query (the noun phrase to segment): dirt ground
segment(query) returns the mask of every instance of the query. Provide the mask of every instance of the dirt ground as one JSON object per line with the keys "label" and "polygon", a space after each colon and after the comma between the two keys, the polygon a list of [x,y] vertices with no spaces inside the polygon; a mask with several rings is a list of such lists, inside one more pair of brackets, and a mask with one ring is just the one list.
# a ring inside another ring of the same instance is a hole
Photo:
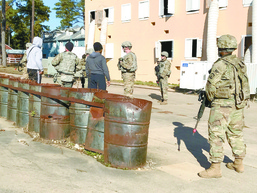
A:
{"label": "dirt ground", "polygon": [[7,67],[0,66],[0,72],[2,72],[10,74],[17,74],[22,75],[23,73],[24,72],[19,72],[17,66],[12,65],[8,65]]}

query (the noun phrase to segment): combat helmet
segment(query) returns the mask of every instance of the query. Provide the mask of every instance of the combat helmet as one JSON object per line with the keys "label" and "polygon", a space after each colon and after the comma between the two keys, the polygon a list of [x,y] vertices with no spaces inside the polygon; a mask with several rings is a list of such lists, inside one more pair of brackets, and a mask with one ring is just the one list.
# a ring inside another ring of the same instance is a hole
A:
{"label": "combat helmet", "polygon": [[32,46],[32,43],[26,43],[26,48],[30,48],[28,47]]}
{"label": "combat helmet", "polygon": [[162,53],[161,51],[161,55],[166,57],[167,59],[169,55],[167,51],[163,51]]}
{"label": "combat helmet", "polygon": [[123,47],[127,47],[132,48],[132,46],[131,42],[127,41],[125,41],[120,45]]}
{"label": "combat helmet", "polygon": [[227,34],[225,35],[223,35],[219,37],[217,44],[218,48],[223,50],[226,49],[227,51],[231,51],[232,53],[236,48],[237,50],[237,41],[235,37],[231,35]]}

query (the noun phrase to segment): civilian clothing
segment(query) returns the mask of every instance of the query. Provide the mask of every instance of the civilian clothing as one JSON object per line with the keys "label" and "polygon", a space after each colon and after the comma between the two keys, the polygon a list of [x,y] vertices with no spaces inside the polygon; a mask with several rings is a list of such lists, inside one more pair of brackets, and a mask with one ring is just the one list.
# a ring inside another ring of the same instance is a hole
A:
{"label": "civilian clothing", "polygon": [[26,52],[27,56],[27,71],[29,74],[29,79],[37,81],[37,83],[41,83],[41,79],[42,75],[38,73],[41,71],[43,71],[42,60],[42,49],[41,51],[42,43],[42,39],[38,37],[34,37],[32,46],[29,47]]}
{"label": "civilian clothing", "polygon": [[105,76],[101,74],[91,74],[88,79],[88,88],[92,88],[97,89],[106,90],[106,85]]}
{"label": "civilian clothing", "polygon": [[38,37],[36,37],[33,39],[33,43],[31,47],[26,51],[27,57],[27,68],[32,69],[36,69],[42,71],[43,71],[42,60],[42,49],[41,51],[42,43],[42,39]]}
{"label": "civilian clothing", "polygon": [[107,81],[110,81],[110,77],[108,68],[107,66],[105,57],[101,55],[102,54],[98,52],[94,52],[88,56],[86,62],[86,70],[87,76],[90,76],[90,74],[97,74],[104,75],[106,77]]}
{"label": "civilian clothing", "polygon": [[43,75],[39,74],[39,70],[33,69],[27,69],[28,77],[29,79],[38,82],[36,83],[41,83],[42,77],[42,76]]}

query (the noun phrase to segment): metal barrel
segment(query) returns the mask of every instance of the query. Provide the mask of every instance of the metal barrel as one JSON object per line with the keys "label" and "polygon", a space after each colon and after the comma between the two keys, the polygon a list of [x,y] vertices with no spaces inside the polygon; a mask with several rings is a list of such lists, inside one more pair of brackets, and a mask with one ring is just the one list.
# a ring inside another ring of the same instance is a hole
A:
{"label": "metal barrel", "polygon": [[[39,133],[40,129],[40,124],[41,106],[41,97],[40,95],[30,94],[29,97],[29,119],[28,130],[30,131],[34,131],[37,133]],[[35,82],[30,84],[30,88],[29,89],[33,91],[40,92],[41,92],[42,86],[47,86],[60,87],[60,85],[56,84],[39,84]]]}
{"label": "metal barrel", "polygon": [[[29,122],[29,93],[26,92],[18,91],[17,96],[17,106],[16,121],[16,125],[19,127],[25,127]],[[29,90],[29,83],[32,81],[30,80],[19,80],[18,87],[24,89]]]}
{"label": "metal barrel", "polygon": [[[85,144],[84,148],[88,150],[104,154],[104,129],[105,131],[104,124],[104,113],[103,108],[100,108],[90,107],[89,115],[88,120],[88,131],[86,137]],[[116,97],[117,98],[122,98],[125,96],[116,94],[110,94],[106,92],[98,92],[96,93],[95,93],[93,101],[96,102],[104,103],[104,101],[108,98]]]}
{"label": "metal barrel", "polygon": [[[71,128],[70,136],[70,140],[74,143],[81,144],[85,143],[86,135],[87,135],[88,121],[90,106],[83,104],[76,103],[72,102],[69,109],[70,115],[70,130]],[[70,90],[69,97],[72,97],[78,99],[82,99],[86,101],[90,101],[90,103],[93,99],[94,93],[98,91],[97,89],[81,88],[71,88]]]}
{"label": "metal barrel", "polygon": [[[41,138],[54,140],[58,140],[63,139],[69,137],[70,133],[70,126],[69,105],[69,101],[65,101],[56,99],[53,99],[46,97],[41,96],[41,105],[40,126],[40,131],[39,133]],[[43,85],[41,89],[42,94],[43,93],[48,93],[51,95],[67,97],[69,96],[69,88]]]}
{"label": "metal barrel", "polygon": [[105,126],[104,143],[104,158],[105,162],[111,164],[111,166],[121,168],[127,168],[132,169],[136,168],[141,167],[146,163],[147,149],[148,137],[148,132],[151,114],[152,102],[145,100],[140,99],[118,98],[112,98],[110,99],[106,99],[105,104],[105,120],[104,122]]}
{"label": "metal barrel", "polygon": [[[8,101],[8,88],[6,87],[1,86],[0,89],[0,116],[3,117],[7,118]],[[10,76],[2,75],[0,75],[0,83],[2,84],[9,85],[9,80]]]}
{"label": "metal barrel", "polygon": [[[17,102],[18,94],[18,90],[12,89],[9,88],[8,91],[8,103],[7,116],[7,120],[8,120],[12,121],[16,123],[17,109]],[[9,85],[10,85],[14,87],[18,87],[19,79],[14,77],[10,77],[9,80]]]}

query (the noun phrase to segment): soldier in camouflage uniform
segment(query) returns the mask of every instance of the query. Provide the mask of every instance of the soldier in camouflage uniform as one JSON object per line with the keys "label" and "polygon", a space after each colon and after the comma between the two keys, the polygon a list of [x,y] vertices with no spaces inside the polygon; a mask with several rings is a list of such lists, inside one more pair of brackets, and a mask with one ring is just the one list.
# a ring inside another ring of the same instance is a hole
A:
{"label": "soldier in camouflage uniform", "polygon": [[119,58],[118,65],[117,65],[119,70],[121,70],[121,74],[124,84],[124,95],[132,98],[133,97],[133,93],[135,77],[135,73],[137,69],[137,59],[135,53],[134,54],[131,50],[132,46],[131,42],[127,41],[126,41],[121,44],[123,51],[127,54],[123,57]]}
{"label": "soldier in camouflage uniform", "polygon": [[80,70],[80,67],[78,66],[79,62],[79,59],[76,54],[75,54],[71,52],[73,48],[73,43],[69,42],[65,44],[65,52],[59,54],[52,60],[52,64],[55,68],[57,70],[57,74],[55,74],[54,78],[54,82],[58,83],[59,84],[64,87],[72,87],[72,86],[74,82],[74,76],[75,72]]}
{"label": "soldier in camouflage uniform", "polygon": [[[26,52],[25,52],[21,61],[19,62],[24,66],[23,70],[23,74],[21,78],[26,79],[28,79],[27,66],[27,56]],[[26,43],[26,50],[31,46],[33,45],[30,43]]]}
{"label": "soldier in camouflage uniform", "polygon": [[246,73],[246,67],[244,63],[232,53],[237,47],[237,42],[235,37],[230,35],[223,35],[218,40],[219,55],[222,56],[213,64],[206,86],[206,91],[207,99],[212,102],[208,124],[208,128],[210,148],[210,160],[212,163],[209,169],[203,171],[197,174],[201,177],[206,178],[218,178],[222,176],[221,172],[220,165],[224,158],[223,144],[226,137],[232,149],[232,152],[235,158],[235,161],[226,165],[228,168],[240,173],[244,171],[243,160],[246,153],[246,147],[243,138],[243,134],[244,116],[243,109],[250,97],[249,85]]}
{"label": "soldier in camouflage uniform", "polygon": [[168,95],[168,78],[169,78],[171,73],[170,69],[171,67],[171,63],[167,60],[168,56],[168,52],[164,51],[161,54],[161,61],[159,61],[157,66],[155,68],[155,74],[157,77],[157,83],[159,84],[161,93],[162,94],[160,104],[163,105],[167,105]]}

